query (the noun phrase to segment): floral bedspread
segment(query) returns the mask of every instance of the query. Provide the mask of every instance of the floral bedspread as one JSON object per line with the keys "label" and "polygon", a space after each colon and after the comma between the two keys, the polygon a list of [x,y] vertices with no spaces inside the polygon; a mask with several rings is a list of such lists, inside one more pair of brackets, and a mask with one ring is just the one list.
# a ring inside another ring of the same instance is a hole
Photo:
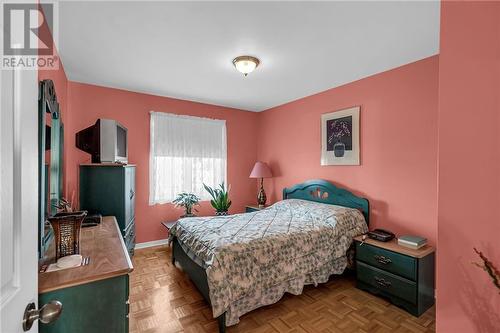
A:
{"label": "floral bedspread", "polygon": [[341,274],[347,265],[346,253],[352,242],[353,237],[367,232],[367,226],[363,216],[358,210],[337,206],[296,199],[287,199],[279,202],[263,210],[255,212],[221,217],[199,217],[182,219],[171,229],[171,235],[177,237],[182,246],[203,263],[207,273],[214,318],[226,312],[226,326],[238,324],[240,316],[256,308],[277,302],[285,292],[300,294],[305,284],[325,283],[331,274]]}

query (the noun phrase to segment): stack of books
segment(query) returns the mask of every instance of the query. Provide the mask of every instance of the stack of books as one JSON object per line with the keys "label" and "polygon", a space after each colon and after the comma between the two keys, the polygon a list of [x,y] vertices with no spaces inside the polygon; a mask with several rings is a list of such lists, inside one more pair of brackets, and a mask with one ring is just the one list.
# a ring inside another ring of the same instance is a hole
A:
{"label": "stack of books", "polygon": [[419,249],[423,247],[427,244],[427,239],[422,237],[416,236],[412,236],[408,235],[406,236],[402,236],[398,238],[398,243],[399,245],[413,249]]}

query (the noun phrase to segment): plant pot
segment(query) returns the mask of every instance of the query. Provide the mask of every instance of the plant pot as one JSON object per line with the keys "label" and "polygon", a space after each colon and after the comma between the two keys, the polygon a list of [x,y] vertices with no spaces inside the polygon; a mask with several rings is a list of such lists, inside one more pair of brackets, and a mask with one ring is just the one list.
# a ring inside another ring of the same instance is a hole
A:
{"label": "plant pot", "polygon": [[180,217],[181,218],[194,217],[197,215],[190,213],[189,214],[185,214]]}
{"label": "plant pot", "polygon": [[341,142],[338,142],[333,145],[334,150],[334,156],[337,157],[343,157],[345,153],[345,144]]}
{"label": "plant pot", "polygon": [[228,215],[228,211],[216,211],[215,215],[218,216],[226,216]]}

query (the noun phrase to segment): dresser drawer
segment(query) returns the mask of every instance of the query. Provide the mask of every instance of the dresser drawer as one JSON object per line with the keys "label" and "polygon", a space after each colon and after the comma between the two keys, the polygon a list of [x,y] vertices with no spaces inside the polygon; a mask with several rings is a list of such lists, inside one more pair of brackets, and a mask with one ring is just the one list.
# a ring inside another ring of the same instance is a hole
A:
{"label": "dresser drawer", "polygon": [[416,281],[417,262],[415,258],[400,254],[367,244],[359,245],[362,243],[356,242],[356,259],[373,266],[398,275],[411,280]]}
{"label": "dresser drawer", "polygon": [[379,290],[407,301],[414,304],[417,304],[417,287],[415,282],[405,279],[393,274],[384,271],[361,262],[357,261],[357,279],[378,289]]}

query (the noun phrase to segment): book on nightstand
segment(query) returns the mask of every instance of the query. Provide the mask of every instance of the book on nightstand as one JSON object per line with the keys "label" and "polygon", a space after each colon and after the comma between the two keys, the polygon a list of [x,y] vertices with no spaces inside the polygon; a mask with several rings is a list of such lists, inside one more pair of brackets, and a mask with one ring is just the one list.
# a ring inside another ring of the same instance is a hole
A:
{"label": "book on nightstand", "polygon": [[399,245],[413,249],[419,249],[423,247],[427,244],[427,239],[419,236],[415,236],[408,235],[404,236],[400,236],[398,239],[398,243]]}

